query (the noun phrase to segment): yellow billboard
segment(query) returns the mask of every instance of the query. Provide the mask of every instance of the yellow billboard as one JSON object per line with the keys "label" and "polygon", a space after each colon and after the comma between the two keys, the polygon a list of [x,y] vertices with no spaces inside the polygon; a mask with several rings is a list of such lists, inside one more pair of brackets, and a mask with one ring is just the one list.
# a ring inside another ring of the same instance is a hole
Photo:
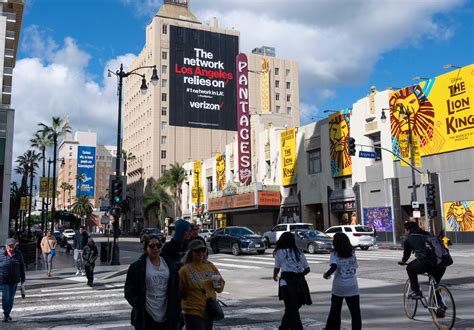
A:
{"label": "yellow billboard", "polygon": [[48,192],[48,178],[46,177],[40,177],[40,188],[39,197],[42,198],[48,198],[46,197],[52,198],[53,188],[53,178],[50,178],[49,181],[49,195]]}
{"label": "yellow billboard", "polygon": [[270,71],[269,60],[265,58],[262,58],[261,63],[260,81],[261,99],[261,111],[264,112],[270,112]]}
{"label": "yellow billboard", "polygon": [[20,211],[28,211],[30,207],[31,203],[30,197],[21,197],[20,200]]}
{"label": "yellow billboard", "polygon": [[445,225],[446,231],[474,231],[474,201],[470,200],[468,201],[448,202],[444,204]]}
{"label": "yellow billboard", "polygon": [[281,155],[282,181],[282,185],[285,186],[291,185],[295,183],[297,171],[296,162],[297,157],[296,142],[296,128],[292,128],[284,131],[280,133]]}
{"label": "yellow billboard", "polygon": [[[401,158],[403,158],[404,162],[400,162],[402,166],[410,166],[407,164],[411,164],[411,156],[410,145],[409,141],[408,134],[400,134],[399,141],[399,146],[400,146],[399,150]],[[413,144],[414,166],[420,169],[422,166],[421,153],[420,142],[420,138],[417,136],[413,136]]]}
{"label": "yellow billboard", "polygon": [[350,135],[350,109],[344,109],[329,116],[329,136],[330,148],[331,170],[332,177],[344,176],[352,174],[352,162],[348,147],[348,139]]}
{"label": "yellow billboard", "polygon": [[216,156],[216,177],[217,189],[220,191],[224,189],[226,183],[226,179],[225,170],[226,169],[225,164],[225,155],[218,153]]}
{"label": "yellow billboard", "polygon": [[[410,118],[411,129],[414,136],[420,139],[421,156],[430,155],[474,147],[474,112],[470,100],[474,91],[474,63],[453,71],[422,82],[418,85],[407,87],[391,93],[389,102],[391,110],[390,114],[392,142],[392,149],[395,154],[401,156],[401,149],[403,145],[401,138],[408,133],[408,118]],[[403,106],[404,114],[400,111]]]}
{"label": "yellow billboard", "polygon": [[[202,185],[201,178],[202,167],[202,163],[201,161],[198,161],[194,162],[193,180],[192,197],[192,203],[199,203],[200,204],[204,202],[204,189]],[[199,189],[199,193],[198,195],[198,191]]]}

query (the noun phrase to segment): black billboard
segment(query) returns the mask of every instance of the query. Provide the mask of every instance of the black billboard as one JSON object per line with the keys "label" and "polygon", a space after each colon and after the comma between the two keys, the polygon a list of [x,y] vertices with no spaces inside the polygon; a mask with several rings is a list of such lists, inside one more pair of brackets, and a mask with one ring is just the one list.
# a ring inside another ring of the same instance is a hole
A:
{"label": "black billboard", "polygon": [[233,130],[237,130],[236,111],[235,59],[238,52],[238,37],[234,36],[174,26],[170,26],[170,52],[169,93],[170,125],[178,126]]}

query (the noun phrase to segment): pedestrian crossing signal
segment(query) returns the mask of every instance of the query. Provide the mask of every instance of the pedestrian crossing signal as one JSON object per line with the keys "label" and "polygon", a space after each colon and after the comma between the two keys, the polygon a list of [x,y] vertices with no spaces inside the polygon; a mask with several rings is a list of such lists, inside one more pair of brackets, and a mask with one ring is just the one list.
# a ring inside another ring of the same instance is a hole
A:
{"label": "pedestrian crossing signal", "polygon": [[355,156],[356,152],[355,138],[349,137],[348,140],[348,149],[349,153],[351,156]]}

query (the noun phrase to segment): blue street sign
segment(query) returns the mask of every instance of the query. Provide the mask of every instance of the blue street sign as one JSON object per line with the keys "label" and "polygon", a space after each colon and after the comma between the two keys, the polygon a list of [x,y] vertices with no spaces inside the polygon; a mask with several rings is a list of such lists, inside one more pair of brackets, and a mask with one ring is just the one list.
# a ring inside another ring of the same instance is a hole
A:
{"label": "blue street sign", "polygon": [[111,208],[110,206],[100,206],[100,211],[103,212],[109,212]]}
{"label": "blue street sign", "polygon": [[364,151],[359,151],[359,157],[364,158],[369,158],[376,159],[376,152]]}

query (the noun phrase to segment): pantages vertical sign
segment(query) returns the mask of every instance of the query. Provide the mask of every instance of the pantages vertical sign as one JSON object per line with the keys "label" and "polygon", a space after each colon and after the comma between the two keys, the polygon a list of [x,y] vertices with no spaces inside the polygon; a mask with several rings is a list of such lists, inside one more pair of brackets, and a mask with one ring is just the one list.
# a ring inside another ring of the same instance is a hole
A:
{"label": "pantages vertical sign", "polygon": [[245,185],[249,185],[251,181],[251,165],[250,124],[249,104],[248,87],[248,63],[247,56],[243,53],[239,53],[236,58],[237,74],[237,119],[238,141],[238,173],[240,182]]}

